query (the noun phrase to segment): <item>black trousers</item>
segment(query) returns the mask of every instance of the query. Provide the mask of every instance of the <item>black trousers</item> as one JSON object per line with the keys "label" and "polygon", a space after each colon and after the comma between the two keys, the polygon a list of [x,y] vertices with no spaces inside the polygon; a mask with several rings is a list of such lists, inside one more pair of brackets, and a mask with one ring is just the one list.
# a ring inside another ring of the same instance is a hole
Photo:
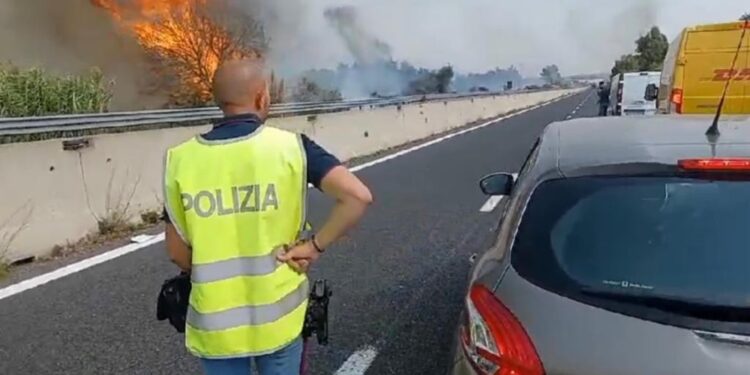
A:
{"label": "black trousers", "polygon": [[607,113],[609,105],[607,104],[600,104],[599,107],[599,116],[607,116]]}

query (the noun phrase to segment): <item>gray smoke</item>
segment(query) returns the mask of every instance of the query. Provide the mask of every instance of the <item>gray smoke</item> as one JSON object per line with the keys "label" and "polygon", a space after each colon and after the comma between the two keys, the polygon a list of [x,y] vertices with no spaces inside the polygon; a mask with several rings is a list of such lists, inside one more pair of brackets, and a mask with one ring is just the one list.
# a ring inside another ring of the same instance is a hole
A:
{"label": "gray smoke", "polygon": [[[652,26],[657,25],[659,10],[658,2],[651,0],[629,0],[626,7],[612,9],[604,13],[605,17],[592,17],[590,11],[602,3],[596,0],[577,1],[577,5],[568,12],[564,26],[565,33],[564,38],[570,42],[570,48],[579,56],[586,60],[581,63],[592,62],[609,62],[613,65],[615,59],[621,55],[634,52],[635,46],[635,39],[649,31]],[[608,71],[611,65],[603,67]]]}
{"label": "gray smoke", "polygon": [[435,69],[448,64],[454,65],[459,72],[478,72],[515,64],[526,75],[535,77],[544,65],[557,63],[564,74],[606,70],[619,55],[632,51],[637,36],[658,22],[659,11],[666,6],[663,2],[652,0],[605,1],[597,0],[529,0],[522,2],[487,0],[380,0],[376,2],[333,0],[306,1],[300,0],[248,0],[248,11],[263,14],[271,38],[272,60],[277,68],[286,74],[296,74],[310,68],[335,67],[340,63],[371,64],[378,61],[408,61],[415,65]]}
{"label": "gray smoke", "polygon": [[325,9],[324,14],[329,23],[333,26],[358,64],[368,65],[380,62],[387,62],[392,60],[392,48],[386,43],[367,32],[363,27],[358,17],[357,10],[354,6],[342,6]]}

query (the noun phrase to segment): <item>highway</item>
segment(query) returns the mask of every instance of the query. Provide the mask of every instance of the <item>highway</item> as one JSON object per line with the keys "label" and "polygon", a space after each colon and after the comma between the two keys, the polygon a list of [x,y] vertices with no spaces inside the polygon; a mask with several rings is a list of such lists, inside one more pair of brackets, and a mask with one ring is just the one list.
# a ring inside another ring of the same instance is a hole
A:
{"label": "highway", "polygon": [[[330,249],[314,269],[310,278],[328,278],[334,289],[331,311],[331,337],[329,346],[312,349],[312,374],[418,374],[444,374],[451,366],[450,353],[472,255],[482,249],[490,238],[490,228],[498,215],[479,212],[486,199],[477,188],[477,179],[493,171],[516,172],[542,129],[550,122],[596,114],[595,97],[588,91],[427,146],[357,171],[373,191],[376,201],[361,226],[342,243]],[[163,252],[163,243],[157,244],[27,291],[0,300],[0,374],[199,374],[198,362],[186,353],[182,338],[166,322],[155,321],[156,294],[163,280],[177,272]],[[320,223],[330,204],[317,192],[309,198],[313,223]]]}

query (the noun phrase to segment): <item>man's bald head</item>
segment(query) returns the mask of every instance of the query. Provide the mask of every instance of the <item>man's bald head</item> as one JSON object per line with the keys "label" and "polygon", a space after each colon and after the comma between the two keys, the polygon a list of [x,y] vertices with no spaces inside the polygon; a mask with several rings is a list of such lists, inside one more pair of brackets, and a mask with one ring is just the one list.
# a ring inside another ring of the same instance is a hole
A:
{"label": "man's bald head", "polygon": [[247,113],[254,113],[266,119],[270,105],[270,99],[268,77],[264,63],[257,59],[236,59],[223,62],[218,68],[214,75],[213,84],[213,92],[216,103],[227,115],[231,115]]}

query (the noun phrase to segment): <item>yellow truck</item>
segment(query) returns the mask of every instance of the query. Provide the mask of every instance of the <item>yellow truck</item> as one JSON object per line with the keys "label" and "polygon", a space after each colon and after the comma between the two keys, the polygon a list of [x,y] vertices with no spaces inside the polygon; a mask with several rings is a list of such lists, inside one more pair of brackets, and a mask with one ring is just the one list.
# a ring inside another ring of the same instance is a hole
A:
{"label": "yellow truck", "polygon": [[[723,110],[724,114],[750,114],[750,29],[750,22],[735,22],[687,27],[670,45],[665,61],[658,90],[654,87],[647,91],[646,96],[658,96],[658,113],[702,114],[715,113],[726,83],[731,80]],[[744,30],[745,32],[735,67],[731,69],[733,59],[737,53]]]}

